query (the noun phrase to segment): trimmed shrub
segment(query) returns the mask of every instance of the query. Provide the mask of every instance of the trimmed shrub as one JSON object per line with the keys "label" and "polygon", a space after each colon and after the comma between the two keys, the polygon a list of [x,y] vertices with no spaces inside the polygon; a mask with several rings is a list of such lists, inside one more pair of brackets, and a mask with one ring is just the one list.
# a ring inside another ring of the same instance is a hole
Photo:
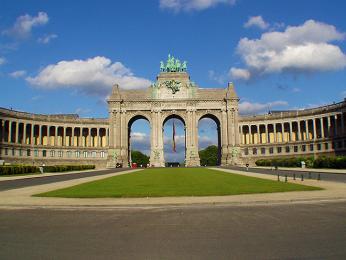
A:
{"label": "trimmed shrub", "polygon": [[0,175],[9,175],[24,174],[35,173],[39,172],[39,168],[35,166],[19,165],[12,166],[12,165],[10,166],[0,166]]}
{"label": "trimmed shrub", "polygon": [[301,167],[301,162],[304,161],[306,165],[307,168],[325,168],[342,169],[346,169],[346,156],[338,156],[336,157],[319,157],[315,159],[314,157],[298,157],[286,158],[264,159],[259,159],[254,163],[258,166],[268,166],[289,167]]}
{"label": "trimmed shrub", "polygon": [[44,166],[44,172],[58,172],[75,171],[84,170],[95,169],[95,165],[55,165],[51,166]]}

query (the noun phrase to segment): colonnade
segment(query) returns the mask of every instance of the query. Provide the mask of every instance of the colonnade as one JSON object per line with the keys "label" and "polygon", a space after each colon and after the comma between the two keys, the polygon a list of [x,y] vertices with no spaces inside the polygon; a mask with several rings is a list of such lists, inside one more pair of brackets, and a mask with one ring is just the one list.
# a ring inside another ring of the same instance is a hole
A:
{"label": "colonnade", "polygon": [[302,119],[294,119],[287,121],[280,120],[279,122],[271,121],[262,123],[252,120],[252,123],[240,122],[239,131],[241,144],[246,145],[259,144],[278,143],[282,143],[304,141],[314,140],[326,138],[332,138],[345,135],[345,121],[344,113],[334,113],[336,114],[325,115],[317,117]]}
{"label": "colonnade", "polygon": [[13,120],[0,119],[0,143],[9,143],[27,145],[69,147],[93,147],[95,148],[108,146],[108,128],[104,127],[86,127],[64,126],[56,126],[24,122]]}

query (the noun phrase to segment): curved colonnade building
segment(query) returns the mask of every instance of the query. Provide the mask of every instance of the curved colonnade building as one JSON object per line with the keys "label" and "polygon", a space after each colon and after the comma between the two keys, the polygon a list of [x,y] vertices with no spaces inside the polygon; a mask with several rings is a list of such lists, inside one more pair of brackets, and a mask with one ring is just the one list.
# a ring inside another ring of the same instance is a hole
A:
{"label": "curved colonnade building", "polygon": [[[21,112],[0,108],[0,158],[6,162],[21,164],[33,164],[37,165],[46,164],[94,164],[99,168],[106,167],[107,159],[109,143],[109,119],[81,118],[76,115],[44,115]],[[261,158],[286,157],[298,156],[345,154],[346,150],[345,127],[346,101],[338,103],[311,109],[293,111],[277,112],[261,115],[239,117],[240,162],[245,163],[252,163]]]}

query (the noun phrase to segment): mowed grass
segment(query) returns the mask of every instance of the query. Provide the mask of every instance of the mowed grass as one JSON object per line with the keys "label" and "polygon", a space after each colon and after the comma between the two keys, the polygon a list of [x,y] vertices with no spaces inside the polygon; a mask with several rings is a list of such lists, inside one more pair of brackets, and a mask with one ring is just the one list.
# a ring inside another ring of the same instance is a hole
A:
{"label": "mowed grass", "polygon": [[35,196],[52,197],[77,198],[101,198],[114,197],[118,198],[143,197],[189,196],[213,196],[242,194],[279,192],[294,191],[304,191],[319,190],[321,188],[274,181],[234,174],[203,168],[153,168],[117,176],[107,178],[78,185],[35,195]]}

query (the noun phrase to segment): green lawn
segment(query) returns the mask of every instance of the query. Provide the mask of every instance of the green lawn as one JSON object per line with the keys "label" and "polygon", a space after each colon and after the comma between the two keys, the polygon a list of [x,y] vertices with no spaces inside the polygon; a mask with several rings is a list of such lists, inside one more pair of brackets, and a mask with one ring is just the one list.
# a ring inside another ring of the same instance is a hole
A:
{"label": "green lawn", "polygon": [[223,195],[248,194],[253,193],[265,193],[291,191],[304,191],[319,190],[320,188],[295,184],[274,181],[234,174],[203,168],[153,168],[131,173],[107,178],[45,193],[34,195],[35,196],[54,197],[77,198],[94,198],[117,197],[153,197],[176,196],[200,196]]}

